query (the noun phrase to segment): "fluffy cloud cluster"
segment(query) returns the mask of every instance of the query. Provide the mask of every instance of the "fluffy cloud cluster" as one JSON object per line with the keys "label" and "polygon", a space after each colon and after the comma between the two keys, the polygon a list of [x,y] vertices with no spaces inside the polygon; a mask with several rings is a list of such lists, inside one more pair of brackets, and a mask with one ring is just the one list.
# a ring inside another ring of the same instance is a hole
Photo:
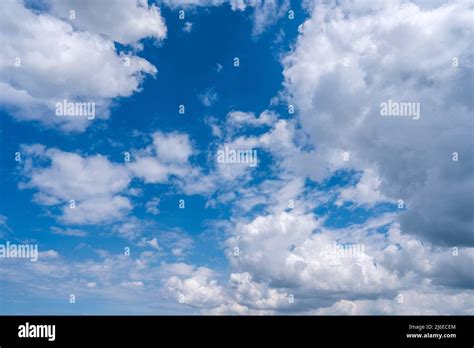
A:
{"label": "fluffy cloud cluster", "polygon": [[[224,242],[232,269],[229,279],[231,285],[222,304],[209,310],[213,313],[280,313],[285,312],[367,314],[381,313],[394,314],[472,313],[474,309],[472,298],[473,278],[471,268],[474,258],[472,227],[473,161],[471,130],[473,105],[469,92],[472,88],[472,26],[473,10],[466,2],[458,1],[442,5],[393,0],[373,5],[366,2],[315,2],[307,5],[312,15],[300,28],[300,35],[293,51],[283,60],[286,89],[290,103],[296,106],[301,132],[309,135],[297,146],[297,132],[292,121],[283,120],[266,122],[252,114],[237,112],[230,113],[224,129],[212,124],[214,133],[228,147],[261,149],[273,155],[278,180],[265,180],[252,189],[247,185],[252,179],[248,169],[218,167],[220,177],[240,182],[233,192],[222,193],[217,202],[238,202],[237,207],[264,205],[263,212],[254,217],[235,215],[226,230],[230,235]],[[351,202],[366,209],[374,208],[380,202],[403,200],[406,210],[396,214],[385,214],[345,228],[329,228],[311,210],[320,203],[330,203],[331,198],[336,207]],[[339,170],[355,170],[361,174],[354,186],[335,189],[325,201],[318,195],[309,195],[301,183],[306,177],[321,183]],[[420,115],[383,117],[380,106],[391,101],[419,103]],[[239,135],[237,126],[271,126],[264,134],[249,136]],[[350,245],[359,247],[357,257],[342,257],[334,250]],[[288,209],[288,200],[297,197],[297,209]],[[454,161],[454,152],[460,156]]]}
{"label": "fluffy cloud cluster", "polygon": [[[51,13],[83,31],[87,31],[103,35],[108,37],[112,40],[124,44],[132,44],[146,37],[152,38],[160,40],[166,37],[167,30],[159,8],[153,4],[149,5],[147,0],[122,0],[119,2],[111,0],[102,1],[86,0],[47,0],[47,4]],[[74,11],[74,18],[71,18],[71,11]]]}
{"label": "fluffy cloud cluster", "polygon": [[227,116],[227,121],[232,126],[248,125],[256,127],[261,126],[270,126],[274,124],[276,120],[276,115],[266,110],[257,117],[252,113],[247,112],[237,111],[230,112]]}
{"label": "fluffy cloud cluster", "polygon": [[[474,260],[474,250],[469,247],[449,247],[437,245],[411,234],[402,233],[397,213],[376,214],[362,224],[352,224],[344,228],[329,228],[325,226],[326,215],[318,218],[313,209],[329,204],[338,207],[350,201],[357,207],[372,209],[386,200],[381,191],[382,180],[376,168],[365,167],[352,185],[327,189],[308,189],[305,184],[305,171],[294,162],[294,157],[306,155],[314,156],[314,152],[305,151],[298,143],[298,134],[292,121],[279,119],[264,111],[259,118],[251,113],[231,112],[217,137],[221,143],[236,148],[254,148],[271,154],[274,178],[251,184],[252,178],[248,168],[241,168],[234,164],[216,168],[214,178],[235,184],[220,192],[214,204],[231,204],[234,208],[231,220],[225,224],[223,229],[228,235],[223,243],[231,268],[228,281],[213,282],[217,277],[206,278],[184,275],[173,280],[173,292],[188,288],[183,284],[192,284],[192,288],[206,289],[212,280],[213,290],[209,294],[219,293],[220,303],[201,296],[194,300],[190,295],[187,304],[212,314],[260,314],[293,313],[324,314],[338,313],[353,314],[471,313],[474,309],[474,303],[468,298],[474,285],[470,266]],[[348,166],[337,154],[343,153],[334,150],[326,161],[322,177],[334,175],[337,170]],[[266,126],[258,135],[246,136],[241,134],[244,127],[255,129]],[[263,207],[255,213],[250,211],[257,206]],[[340,251],[345,249],[354,252],[348,255]],[[429,300],[418,301],[425,294]],[[440,306],[429,306],[439,300]],[[289,201],[295,201],[290,209]],[[398,303],[401,295],[404,302]]]}
{"label": "fluffy cloud cluster", "polygon": [[224,301],[223,288],[217,283],[214,272],[210,269],[205,267],[201,267],[195,268],[188,265],[182,264],[179,271],[174,270],[175,275],[171,276],[166,282],[163,289],[168,293],[174,295],[176,298],[177,302],[189,304],[190,306],[208,308],[216,307]]}
{"label": "fluffy cloud cluster", "polygon": [[[226,243],[233,272],[229,276],[228,287],[224,288],[215,281],[216,277],[199,277],[188,272],[172,278],[170,289],[176,293],[197,289],[195,299],[189,292],[187,305],[199,307],[212,314],[249,314],[296,313],[319,314],[407,314],[473,313],[472,290],[474,286],[471,267],[474,257],[474,250],[470,248],[451,249],[437,247],[400,233],[399,225],[394,223],[392,214],[372,219],[363,224],[341,229],[326,229],[310,214],[301,215],[293,212],[283,212],[277,215],[260,216],[247,223],[239,223]],[[378,229],[389,224],[387,234],[377,233]],[[352,246],[351,252],[340,252],[345,247]],[[213,285],[205,297],[203,291]]]}
{"label": "fluffy cloud cluster", "polygon": [[137,176],[143,179],[147,183],[160,183],[167,182],[171,175],[179,175],[183,176],[191,170],[187,163],[189,158],[192,154],[193,150],[189,139],[187,135],[176,133],[164,134],[160,132],[152,133],[153,144],[136,154],[134,161],[130,162],[129,167],[132,172]]}
{"label": "fluffy cloud cluster", "polygon": [[[100,155],[88,157],[82,157],[78,154],[66,152],[56,149],[47,149],[41,145],[23,146],[23,151],[27,157],[24,168],[24,174],[28,177],[28,181],[20,185],[21,188],[34,188],[39,191],[34,195],[34,200],[41,205],[50,206],[58,205],[62,207],[62,220],[67,223],[96,223],[118,219],[127,213],[132,207],[129,199],[120,193],[129,186],[131,177],[128,171],[121,165],[112,163],[105,157]],[[45,160],[50,162],[49,166],[43,167],[38,164]],[[75,201],[72,205],[71,200]]]}
{"label": "fluffy cloud cluster", "polygon": [[[256,151],[256,162],[258,167],[264,151],[270,153],[279,159],[285,158],[298,151],[293,142],[293,138],[295,133],[294,122],[286,120],[278,120],[275,113],[265,109],[258,117],[254,114],[250,112],[235,111],[229,112],[224,123],[221,128],[213,123],[212,127],[219,129],[217,133],[220,137],[215,151],[224,150],[227,148],[231,150]],[[234,163],[221,162],[217,161],[217,156],[213,156],[213,160],[217,170],[215,174],[218,181],[223,180],[227,182],[233,181],[239,185],[248,181],[251,177],[251,173],[255,166],[250,166],[248,162]],[[258,134],[249,136],[246,134],[246,130],[254,130],[255,128]],[[234,181],[238,178],[240,178],[238,182]]]}
{"label": "fluffy cloud cluster", "polygon": [[362,205],[365,204],[369,205],[369,206],[382,201],[381,195],[379,189],[381,183],[380,179],[375,171],[369,168],[364,171],[359,181],[354,187],[344,188],[340,193],[338,200],[335,204],[340,205],[347,201]]}
{"label": "fluffy cloud cluster", "polygon": [[[311,167],[296,163],[308,176],[321,177],[321,168],[331,167],[336,153],[339,158],[345,152],[350,153],[350,160],[343,166],[363,171],[370,168],[380,176],[380,193],[392,200],[403,199],[408,209],[401,217],[402,232],[419,235],[435,243],[447,245],[474,245],[472,197],[474,193],[472,131],[473,127],[472,70],[473,53],[472,32],[473,8],[466,1],[454,1],[438,6],[423,7],[426,2],[394,1],[383,1],[374,6],[368,2],[348,1],[340,2],[316,2],[309,18],[300,28],[300,35],[293,51],[283,60],[285,83],[291,102],[296,106],[300,123],[318,151],[306,156],[318,164]],[[419,103],[420,113],[418,120],[415,115],[382,117],[381,104],[389,101]],[[360,199],[372,201],[375,196],[363,195],[350,191],[342,194],[342,199]],[[453,160],[457,153],[459,161]]]}
{"label": "fluffy cloud cluster", "polygon": [[[136,178],[142,179],[146,183],[170,183],[172,176],[186,180],[191,180],[195,171],[188,161],[193,152],[192,146],[187,135],[179,133],[166,133],[157,132],[152,134],[153,144],[138,152],[129,162],[113,163],[106,157],[101,155],[85,156],[75,153],[67,152],[54,148],[47,148],[40,144],[22,146],[22,152],[25,158],[22,173],[25,179],[19,186],[23,189],[35,189],[34,200],[38,204],[49,207],[58,207],[61,211],[60,220],[67,224],[94,224],[105,223],[124,219],[132,208],[131,197],[135,195],[135,191],[130,187],[131,179]],[[131,221],[117,228],[118,234],[130,238],[137,237],[140,223],[136,221]],[[147,206],[154,211],[152,206]]]}
{"label": "fluffy cloud cluster", "polygon": [[[0,14],[2,49],[2,57],[0,61],[0,105],[4,106],[18,120],[34,120],[51,127],[58,127],[66,131],[83,131],[92,121],[80,116],[59,116],[55,114],[55,104],[63,101],[95,103],[95,112],[94,119],[108,118],[108,108],[115,97],[127,97],[140,90],[140,85],[145,75],[156,75],[157,69],[146,60],[131,54],[118,53],[114,41],[129,44],[137,42],[140,38],[151,37],[160,40],[166,36],[166,29],[159,11],[154,5],[148,6],[146,1],[49,1],[51,12],[38,13],[28,8],[19,0],[7,0],[2,3],[2,10]],[[70,10],[75,11],[75,18],[68,21],[59,18],[69,18]]]}

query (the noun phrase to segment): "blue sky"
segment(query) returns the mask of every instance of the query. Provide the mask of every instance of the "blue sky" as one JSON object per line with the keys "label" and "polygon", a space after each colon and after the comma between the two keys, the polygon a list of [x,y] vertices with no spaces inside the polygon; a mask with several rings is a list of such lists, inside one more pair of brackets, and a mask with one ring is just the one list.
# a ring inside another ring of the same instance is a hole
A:
{"label": "blue sky", "polygon": [[[0,258],[0,313],[5,314],[430,314],[473,313],[473,216],[472,105],[472,43],[468,43],[470,9],[463,2],[395,1],[372,8],[357,2],[230,1],[142,1],[141,7],[134,1],[7,1],[1,4],[1,34],[6,44],[0,64],[1,161],[2,193],[0,216],[2,243],[37,245],[40,252],[37,263],[25,258]],[[94,102],[96,109],[94,120],[54,115],[54,104],[64,98],[71,102]],[[389,100],[422,104],[420,120],[404,117],[382,118],[379,103]],[[216,161],[217,152],[226,147],[237,150],[257,150],[258,166]],[[338,251],[352,245],[360,247],[357,255],[342,258]],[[430,45],[430,27],[440,39],[438,45]],[[450,86],[465,85],[455,97]],[[418,27],[409,23],[413,18],[425,21]],[[18,24],[6,18],[19,17]],[[18,151],[22,161],[14,161]],[[96,16],[106,10],[107,17]]]}

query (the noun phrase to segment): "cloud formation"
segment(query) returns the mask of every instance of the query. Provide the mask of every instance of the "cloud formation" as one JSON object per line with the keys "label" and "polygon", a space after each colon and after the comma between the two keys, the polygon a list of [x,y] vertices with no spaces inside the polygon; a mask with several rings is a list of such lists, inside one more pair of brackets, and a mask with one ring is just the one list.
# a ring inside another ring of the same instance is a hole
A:
{"label": "cloud formation", "polygon": [[[127,97],[139,91],[141,83],[146,75],[154,76],[157,72],[156,68],[146,60],[130,53],[118,52],[114,42],[131,43],[148,36],[161,40],[165,37],[166,29],[159,12],[155,6],[147,8],[143,2],[138,7],[136,1],[115,2],[79,1],[50,1],[53,12],[69,16],[69,11],[73,6],[77,16],[73,24],[47,13],[36,13],[17,0],[7,0],[2,3],[2,10],[0,16],[3,52],[0,64],[0,104],[4,107],[18,120],[36,121],[48,127],[56,127],[66,131],[84,131],[93,121],[81,116],[58,116],[55,112],[56,104],[65,101],[79,103],[94,103],[97,109],[93,119],[107,119],[109,115],[109,108],[114,98]],[[127,21],[122,21],[120,26],[102,20],[104,11],[110,14],[107,18],[115,22],[126,15]],[[102,6],[107,6],[107,11],[100,10]],[[109,28],[109,32],[103,28]]]}
{"label": "cloud formation", "polygon": [[[418,235],[435,243],[453,246],[474,244],[472,198],[474,193],[472,128],[473,99],[471,93],[473,86],[472,63],[473,59],[472,28],[473,9],[466,1],[454,1],[440,6],[424,7],[426,2],[386,1],[374,7],[365,2],[347,1],[338,4],[330,2],[315,2],[310,18],[300,28],[300,34],[294,50],[283,59],[285,83],[289,99],[297,108],[299,121],[317,150],[313,156],[324,167],[330,167],[335,152],[339,157],[345,152],[350,153],[350,160],[342,164],[347,168],[377,171],[380,179],[380,193],[393,201],[403,200],[408,208],[400,217],[403,232]],[[420,103],[421,117],[382,117],[381,104],[389,101]],[[320,178],[319,169],[305,168],[307,172]],[[455,153],[459,154],[459,161],[454,161]],[[356,195],[347,191],[344,195]]]}

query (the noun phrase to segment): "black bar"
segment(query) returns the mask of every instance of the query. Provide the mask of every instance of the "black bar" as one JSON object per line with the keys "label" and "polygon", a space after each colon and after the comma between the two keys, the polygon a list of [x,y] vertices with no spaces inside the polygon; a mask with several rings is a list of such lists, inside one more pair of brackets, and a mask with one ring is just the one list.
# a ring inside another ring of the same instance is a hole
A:
{"label": "black bar", "polygon": [[[0,316],[0,348],[19,346],[51,346],[76,344],[81,345],[121,345],[142,346],[148,344],[204,344],[209,345],[246,344],[269,345],[280,344],[291,346],[307,344],[313,346],[317,344],[350,346],[374,344],[424,346],[473,346],[474,338],[473,333],[474,321],[472,316],[263,316],[259,317],[253,316]],[[33,325],[55,325],[55,340],[50,342],[47,338],[19,337],[19,327],[26,324]],[[432,336],[423,338],[407,338],[407,334],[456,334],[455,338],[433,338]]]}

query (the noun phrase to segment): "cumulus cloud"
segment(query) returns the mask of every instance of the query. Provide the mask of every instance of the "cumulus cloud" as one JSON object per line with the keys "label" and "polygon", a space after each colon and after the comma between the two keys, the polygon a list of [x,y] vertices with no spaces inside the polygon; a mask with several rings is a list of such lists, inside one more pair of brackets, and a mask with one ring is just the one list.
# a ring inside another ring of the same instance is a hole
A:
{"label": "cumulus cloud", "polygon": [[188,136],[184,134],[177,133],[173,133],[167,134],[160,132],[155,132],[153,135],[153,144],[155,148],[156,153],[159,159],[167,163],[181,163],[186,162],[193,152],[191,143]]}
{"label": "cumulus cloud", "polygon": [[167,167],[160,162],[154,157],[149,156],[147,157],[140,157],[133,161],[129,166],[132,172],[137,176],[141,177],[147,183],[154,183],[165,182],[168,180],[168,176],[173,171],[169,171]]}
{"label": "cumulus cloud", "polygon": [[128,164],[129,169],[137,176],[142,178],[147,183],[163,183],[168,181],[171,176],[184,176],[191,173],[191,166],[187,163],[189,158],[193,153],[193,148],[188,136],[185,134],[175,133],[165,134],[161,132],[156,132],[151,135],[153,143],[144,150],[136,154],[136,159]]}
{"label": "cumulus cloud", "polygon": [[[191,166],[188,161],[193,152],[190,140],[186,134],[156,132],[152,134],[153,143],[142,150],[138,150],[136,158],[132,161],[123,163],[114,163],[102,155],[83,156],[79,154],[46,147],[40,144],[22,145],[22,152],[26,157],[22,169],[23,181],[18,185],[22,189],[35,189],[33,199],[37,204],[61,210],[60,220],[67,224],[96,224],[113,222],[123,220],[133,208],[130,196],[136,195],[136,190],[129,186],[133,178],[138,178],[147,183],[170,183],[170,177],[184,178],[197,176],[200,172]],[[142,223],[136,219],[132,219],[114,228],[118,234],[129,239],[137,238],[143,229]],[[150,212],[156,215],[159,201],[153,200],[145,208]],[[69,232],[63,230],[55,231],[64,234]]]}
{"label": "cumulus cloud", "polygon": [[[257,118],[254,113],[238,111],[232,111],[227,116],[225,124],[221,128],[215,123],[211,123],[212,130],[218,130],[218,138],[214,146],[211,159],[214,163],[215,169],[208,178],[215,182],[219,182],[223,180],[227,183],[233,181],[233,185],[236,188],[248,182],[251,178],[251,172],[260,166],[259,159],[262,154],[262,150],[273,155],[277,160],[281,160],[290,156],[290,154],[298,152],[297,148],[292,141],[295,133],[294,122],[286,120],[278,120],[277,115],[271,111],[265,110]],[[237,161],[233,161],[219,160],[219,153],[223,151],[247,151],[251,156],[247,160]],[[243,131],[247,128],[259,128],[263,126],[271,127],[258,135],[247,136]]]}
{"label": "cumulus cloud", "polygon": [[[351,314],[405,314],[422,313],[426,314],[469,313],[474,307],[467,294],[474,286],[469,265],[473,262],[474,253],[472,248],[461,248],[455,252],[450,248],[441,248],[400,233],[399,225],[395,223],[393,214],[371,219],[363,224],[341,229],[327,229],[311,214],[301,214],[289,212],[283,212],[277,215],[260,216],[247,223],[239,222],[226,242],[229,260],[235,273],[230,275],[231,284],[236,284],[228,294],[227,301],[214,311],[218,313],[232,313],[237,309],[242,312],[262,311],[268,313],[292,312],[326,314],[342,313]],[[426,293],[433,299],[442,298],[446,305],[430,307],[425,301],[417,304],[415,300]],[[388,224],[389,228],[386,234],[375,232]],[[403,306],[398,303],[400,293],[406,301]],[[448,304],[450,300],[457,304],[451,309]]]}
{"label": "cumulus cloud", "polygon": [[360,179],[357,184],[353,187],[345,188],[341,191],[337,202],[336,203],[337,205],[341,205],[345,202],[349,201],[358,204],[362,204],[373,205],[382,200],[382,198],[379,189],[381,183],[379,178],[376,172],[372,169],[366,169],[363,173]]}
{"label": "cumulus cloud", "polygon": [[[470,314],[474,308],[470,293],[473,286],[470,268],[474,255],[472,248],[462,248],[454,252],[449,248],[441,248],[400,233],[399,225],[395,223],[393,213],[372,219],[363,224],[341,229],[327,229],[311,214],[284,212],[278,215],[260,216],[247,223],[240,222],[231,232],[232,236],[225,242],[232,268],[228,281],[224,281],[211,269],[185,264],[163,265],[163,274],[170,274],[162,291],[184,305],[199,309],[208,314],[271,314],[286,313],[331,314]],[[331,248],[350,245],[363,246],[350,255]],[[386,234],[374,232],[388,224],[390,228]]]}
{"label": "cumulus cloud", "polygon": [[[73,25],[47,13],[37,13],[27,8],[21,1],[8,0],[3,2],[0,17],[3,52],[0,62],[0,103],[18,120],[37,121],[49,127],[58,127],[65,131],[82,131],[89,126],[94,119],[105,119],[109,117],[109,107],[114,98],[127,97],[140,90],[140,84],[146,75],[154,76],[158,70],[146,60],[131,54],[118,53],[113,41],[104,34],[109,34],[119,40],[137,39],[141,35],[163,37],[163,29],[158,29],[154,22],[161,18],[157,9],[153,6],[147,10],[142,6],[136,7],[137,1],[119,2],[83,2],[79,1],[69,4],[59,1],[51,1],[52,8],[69,8],[74,4],[79,16],[77,20],[84,25],[83,30],[76,30]],[[90,103],[95,105],[95,113],[92,120],[82,116],[56,116],[56,104],[64,101],[78,103]],[[117,17],[106,17],[114,21],[114,25],[105,24],[114,32],[102,33],[99,27],[104,23],[102,14],[109,11],[97,11],[97,6],[106,6],[111,3],[116,3],[110,8]],[[151,22],[136,21],[130,14],[142,20],[145,13],[153,13]],[[115,25],[117,18],[127,16],[126,27]]]}
{"label": "cumulus cloud", "polygon": [[[361,294],[377,293],[386,289],[392,288],[396,283],[395,277],[382,268],[375,265],[372,257],[361,250],[359,255],[355,258],[339,258],[335,255],[326,255],[338,241],[328,233],[316,233],[318,223],[311,214],[301,215],[286,213],[282,213],[275,216],[270,215],[258,217],[248,224],[244,224],[238,227],[235,236],[230,238],[227,242],[231,250],[237,246],[240,251],[239,257],[230,258],[231,262],[239,269],[250,271],[255,279],[261,281],[269,281],[273,284],[283,287],[309,289],[314,293],[331,291],[344,293]],[[339,243],[356,243],[350,239]],[[335,256],[333,261],[330,256]]]}
{"label": "cumulus cloud", "polygon": [[[272,154],[275,179],[264,180],[256,185],[245,185],[251,180],[240,173],[237,177],[239,184],[220,194],[215,204],[233,204],[232,219],[223,226],[229,236],[225,240],[226,254],[232,269],[223,301],[219,306],[210,306],[204,312],[216,314],[260,314],[293,313],[321,314],[338,313],[359,314],[468,313],[473,309],[467,295],[474,286],[470,269],[474,255],[472,248],[466,247],[453,248],[434,244],[416,235],[403,233],[398,219],[400,212],[379,215],[375,209],[379,203],[388,201],[382,193],[383,182],[376,166],[361,166],[373,163],[362,160],[352,152],[350,158],[362,168],[356,181],[331,189],[308,189],[304,179],[311,176],[311,170],[320,163],[325,165],[324,171],[317,167],[319,179],[340,175],[337,170],[352,168],[342,158],[343,148],[334,148],[316,162],[307,163],[307,167],[302,167],[295,158],[299,156],[314,156],[316,152],[304,149],[305,140],[300,139],[291,120],[274,120],[272,127],[259,135],[249,137],[237,136],[227,129],[234,126],[229,122],[225,127],[226,139],[237,148],[256,147]],[[326,216],[317,216],[313,209],[333,204],[334,209],[345,202],[351,202],[374,213],[366,222],[342,228],[326,227],[325,222]],[[442,296],[444,305],[429,309],[428,302],[415,303],[425,293],[433,300]],[[399,306],[398,297],[401,293],[405,299],[405,307]],[[246,114],[238,120],[256,120]],[[255,205],[263,208],[250,213]],[[232,167],[231,174],[235,175],[238,170]],[[453,301],[453,308],[449,308],[449,301]],[[289,207],[289,200],[295,202]]]}
{"label": "cumulus cloud", "polygon": [[269,126],[273,125],[276,120],[276,115],[268,110],[266,110],[261,113],[259,117],[254,114],[250,112],[234,111],[228,113],[227,118],[227,122],[232,126],[247,125],[256,127],[261,126],[265,126],[263,125]]}
{"label": "cumulus cloud", "polygon": [[[153,38],[157,40],[165,39],[167,30],[162,16],[158,7],[153,4],[149,5],[147,0],[122,0],[119,2],[112,0],[99,1],[89,0],[46,0],[49,7],[49,12],[82,30],[104,35],[108,37],[112,40],[124,44],[130,44],[147,37]],[[71,17],[71,11],[74,11],[72,19]],[[103,16],[105,12],[108,16]]]}
{"label": "cumulus cloud", "polygon": [[[466,2],[461,0],[424,8],[426,2],[387,1],[373,6],[367,2],[346,1],[341,3],[331,2],[315,2],[310,18],[300,27],[300,34],[294,49],[283,61],[285,84],[289,97],[297,107],[299,121],[317,150],[310,156],[321,165],[307,166],[304,170],[320,178],[329,175],[330,171],[321,172],[321,168],[330,168],[335,154],[350,153],[350,160],[343,166],[363,171],[369,167],[377,167],[380,181],[379,193],[392,200],[404,199],[407,209],[400,217],[403,232],[419,235],[437,244],[452,245],[473,245],[473,180],[473,145],[471,136],[473,100],[469,94],[473,87],[472,69],[468,63],[473,60],[472,29],[473,8]],[[382,117],[381,104],[389,101],[419,103],[420,117]],[[355,190],[344,193],[347,199],[357,195],[362,199],[360,188],[358,195]],[[459,161],[453,161],[454,152],[459,153]],[[295,166],[306,166],[300,161]]]}
{"label": "cumulus cloud", "polygon": [[[75,224],[94,224],[109,221],[118,220],[129,212],[132,207],[129,199],[121,194],[128,186],[131,180],[130,172],[121,165],[112,163],[105,157],[100,155],[84,157],[74,153],[65,152],[54,148],[48,149],[40,145],[29,145],[22,149],[28,158],[25,160],[24,173],[26,181],[20,184],[20,188],[38,190],[34,197],[35,201],[41,205],[58,207],[62,210],[61,220],[66,223]],[[40,164],[45,162],[50,164],[44,167]]]}
{"label": "cumulus cloud", "polygon": [[216,307],[222,302],[224,297],[223,293],[223,289],[217,282],[214,271],[206,267],[187,267],[188,269],[178,275],[171,276],[165,283],[164,290],[168,292],[170,295],[175,297],[176,301],[185,304],[195,307],[200,307],[209,308]]}

